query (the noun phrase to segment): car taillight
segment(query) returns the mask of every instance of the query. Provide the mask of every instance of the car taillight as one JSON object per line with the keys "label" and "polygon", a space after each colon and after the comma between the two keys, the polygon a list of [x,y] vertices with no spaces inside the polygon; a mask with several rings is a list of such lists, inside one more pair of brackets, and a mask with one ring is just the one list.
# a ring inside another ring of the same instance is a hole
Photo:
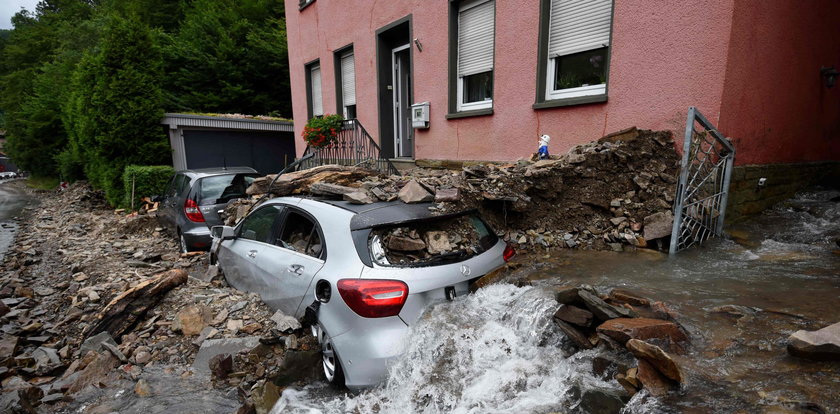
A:
{"label": "car taillight", "polygon": [[341,296],[349,307],[360,316],[368,318],[378,318],[398,315],[407,299],[408,293],[408,287],[404,282],[395,280],[357,279],[343,279],[338,281],[337,287]]}
{"label": "car taillight", "polygon": [[206,222],[195,200],[191,199],[187,199],[184,205],[184,211],[186,216],[190,221],[195,222]]}
{"label": "car taillight", "polygon": [[505,262],[509,261],[514,257],[516,253],[514,249],[510,244],[506,244],[506,246],[503,252],[503,258]]}

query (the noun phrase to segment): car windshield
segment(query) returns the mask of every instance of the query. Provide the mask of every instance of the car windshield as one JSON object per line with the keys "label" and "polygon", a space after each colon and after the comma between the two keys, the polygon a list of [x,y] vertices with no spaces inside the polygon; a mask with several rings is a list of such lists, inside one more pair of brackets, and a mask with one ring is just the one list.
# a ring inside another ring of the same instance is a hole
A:
{"label": "car windshield", "polygon": [[462,216],[418,221],[419,222],[376,228],[370,233],[369,247],[373,261],[380,266],[414,267],[430,266],[460,262],[485,251],[495,244],[498,238],[476,214],[467,214]]}
{"label": "car windshield", "polygon": [[246,190],[258,175],[251,173],[241,173],[239,174],[234,174],[213,176],[202,178],[199,184],[199,205],[207,205],[222,204],[234,199],[247,197]]}

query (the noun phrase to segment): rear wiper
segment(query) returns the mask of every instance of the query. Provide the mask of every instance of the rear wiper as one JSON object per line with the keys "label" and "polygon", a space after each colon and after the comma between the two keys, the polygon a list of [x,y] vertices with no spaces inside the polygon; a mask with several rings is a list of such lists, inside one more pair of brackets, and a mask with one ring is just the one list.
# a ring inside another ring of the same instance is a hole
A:
{"label": "rear wiper", "polygon": [[466,257],[468,253],[466,250],[459,250],[438,255],[431,258],[428,263],[438,263],[451,260],[452,259],[458,259]]}

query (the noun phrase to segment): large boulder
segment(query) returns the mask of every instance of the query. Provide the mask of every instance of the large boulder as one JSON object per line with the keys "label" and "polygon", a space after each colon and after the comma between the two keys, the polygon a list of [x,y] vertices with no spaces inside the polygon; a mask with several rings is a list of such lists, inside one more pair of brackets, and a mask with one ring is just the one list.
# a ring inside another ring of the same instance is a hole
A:
{"label": "large boulder", "polygon": [[572,305],[561,305],[559,309],[554,313],[554,318],[582,327],[587,327],[591,326],[594,318],[594,315],[590,312]]}
{"label": "large boulder", "polygon": [[676,384],[671,381],[661,373],[650,363],[643,359],[640,359],[638,367],[637,376],[638,380],[650,394],[656,397],[660,397],[663,396],[676,387]]}
{"label": "large boulder", "polygon": [[111,371],[119,365],[119,360],[109,352],[105,352],[100,354],[92,350],[91,352],[96,354],[95,359],[89,363],[76,379],[68,388],[68,393],[72,394],[81,390],[90,385],[95,385],[106,382],[106,378]]}
{"label": "large boulder", "polygon": [[597,331],[604,334],[622,344],[626,344],[630,339],[649,340],[660,340],[665,342],[673,349],[680,349],[676,344],[687,340],[686,336],[675,323],[658,319],[640,318],[616,318],[605,322],[597,327]]}
{"label": "large boulder", "polygon": [[631,310],[624,308],[614,306],[607,303],[593,293],[583,289],[579,289],[578,295],[587,307],[599,320],[604,321],[617,318],[628,318],[636,315]]}
{"label": "large boulder", "polygon": [[204,328],[208,326],[213,319],[213,313],[209,308],[203,305],[192,305],[184,308],[176,314],[175,318],[172,325],[173,330],[180,331],[185,335],[199,335]]}
{"label": "large boulder", "polygon": [[192,367],[196,372],[210,373],[209,361],[213,357],[220,354],[229,354],[233,355],[243,351],[248,351],[260,345],[259,337],[255,336],[248,337],[216,339],[210,339],[206,340],[202,343],[193,363]]}
{"label": "large boulder", "polygon": [[580,301],[578,294],[578,287],[572,286],[559,286],[554,288],[556,301],[561,304],[568,304],[575,303]]}
{"label": "large boulder", "polygon": [[434,200],[434,196],[415,180],[411,180],[400,190],[398,195],[401,201],[408,203],[414,203],[429,202]]}
{"label": "large boulder", "polygon": [[667,211],[668,212],[658,212],[644,218],[643,222],[644,224],[643,235],[644,239],[648,241],[665,237],[670,236],[672,232],[674,218],[671,212]]}
{"label": "large boulder", "polygon": [[576,328],[569,324],[561,320],[555,318],[554,322],[574,344],[578,347],[582,349],[590,349],[594,347],[585,334]]}
{"label": "large boulder", "polygon": [[816,331],[809,331],[801,330],[796,332],[790,336],[787,349],[790,354],[799,357],[816,360],[840,360],[840,322],[834,324]]}
{"label": "large boulder", "polygon": [[665,376],[670,379],[680,383],[684,383],[684,378],[679,367],[673,359],[667,353],[657,346],[635,339],[629,339],[626,345],[627,349],[635,356],[639,359],[643,359],[650,363]]}

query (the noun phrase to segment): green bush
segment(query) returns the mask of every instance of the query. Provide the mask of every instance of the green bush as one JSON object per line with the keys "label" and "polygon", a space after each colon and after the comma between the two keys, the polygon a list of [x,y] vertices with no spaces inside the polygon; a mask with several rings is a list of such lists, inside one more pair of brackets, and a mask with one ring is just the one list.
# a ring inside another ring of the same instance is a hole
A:
{"label": "green bush", "polygon": [[55,156],[55,158],[62,181],[73,182],[84,179],[84,165],[80,155],[70,148],[67,148]]}
{"label": "green bush", "polygon": [[132,183],[134,181],[135,209],[141,205],[140,199],[144,197],[151,197],[157,195],[163,195],[167,185],[175,171],[173,167],[169,166],[146,166],[130,165],[125,167],[123,178],[126,208],[131,206]]}

